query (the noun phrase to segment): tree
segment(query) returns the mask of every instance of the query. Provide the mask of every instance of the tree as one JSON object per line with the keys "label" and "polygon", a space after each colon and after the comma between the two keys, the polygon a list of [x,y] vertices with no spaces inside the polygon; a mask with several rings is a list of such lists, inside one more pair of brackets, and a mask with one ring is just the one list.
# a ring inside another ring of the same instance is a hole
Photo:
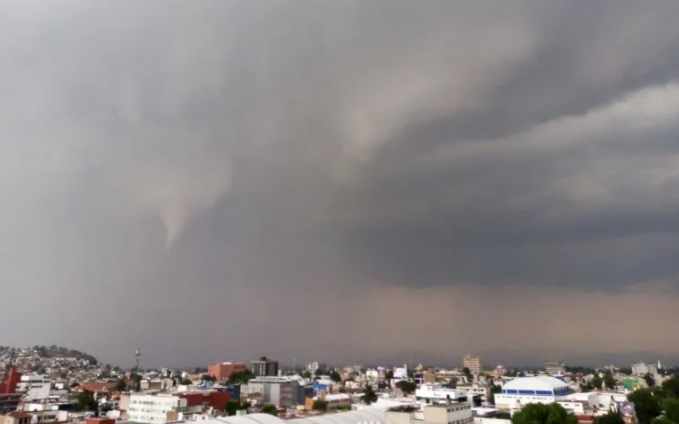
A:
{"label": "tree", "polygon": [[669,379],[665,380],[662,384],[662,388],[665,393],[669,397],[679,398],[679,377],[675,375]]}
{"label": "tree", "polygon": [[662,408],[664,412],[665,417],[671,421],[675,423],[679,423],[679,399],[672,398],[668,398],[662,401]]}
{"label": "tree", "polygon": [[138,374],[134,371],[131,375],[131,377],[133,384],[134,391],[138,391],[137,392],[141,391],[141,386],[142,376]]}
{"label": "tree", "polygon": [[312,405],[312,409],[315,411],[323,411],[323,412],[327,411],[328,407],[328,402],[320,399],[318,399],[314,401]]}
{"label": "tree", "polygon": [[466,376],[469,381],[471,378],[471,372],[469,368],[468,367],[464,367],[463,370],[464,375]]}
{"label": "tree", "polygon": [[213,383],[216,382],[216,378],[212,376],[207,374],[203,374],[201,378],[202,381],[205,382],[209,382]]}
{"label": "tree", "polygon": [[388,382],[389,381],[393,379],[393,371],[391,370],[389,370],[385,372],[385,378]]}
{"label": "tree", "polygon": [[127,390],[127,383],[121,378],[119,378],[116,382],[115,386],[115,390],[121,392]]}
{"label": "tree", "polygon": [[606,388],[608,389],[612,389],[616,387],[617,383],[611,372],[606,372],[603,378],[603,382]]}
{"label": "tree", "polygon": [[396,387],[400,389],[404,394],[411,394],[415,392],[416,388],[416,383],[405,380],[402,380],[396,383]]}
{"label": "tree", "polygon": [[94,393],[88,390],[85,390],[79,393],[76,401],[75,410],[79,412],[86,411],[97,411],[98,407],[97,401],[94,396]]}
{"label": "tree", "polygon": [[512,424],[577,424],[578,421],[574,414],[569,414],[560,404],[542,404],[536,403],[526,405],[519,411],[514,414],[511,419]]}
{"label": "tree", "polygon": [[628,395],[628,400],[634,404],[636,414],[640,424],[649,424],[662,412],[658,400],[653,395],[652,391],[648,389],[639,389]]}
{"label": "tree", "polygon": [[181,380],[181,384],[184,385],[191,385],[194,383],[191,380],[187,378],[184,378]]}
{"label": "tree", "polygon": [[224,409],[228,416],[235,416],[238,410],[246,409],[237,401],[232,400],[228,402],[227,402]]}
{"label": "tree", "polygon": [[647,374],[643,377],[648,387],[652,387],[655,386],[655,379],[649,374]]}
{"label": "tree", "polygon": [[271,404],[264,404],[261,408],[261,412],[264,413],[276,416],[278,416],[278,411],[277,407]]}
{"label": "tree", "polygon": [[330,372],[329,376],[332,381],[336,383],[340,383],[342,380],[342,379],[339,373],[335,370],[334,370]]}
{"label": "tree", "polygon": [[624,420],[620,414],[616,412],[609,412],[608,414],[595,418],[594,424],[625,424]]}
{"label": "tree", "polygon": [[245,384],[251,379],[254,378],[254,374],[249,370],[246,370],[242,372],[235,372],[230,375],[228,379],[228,382],[230,385]]}
{"label": "tree", "polygon": [[495,405],[495,400],[494,395],[502,392],[502,387],[494,384],[490,387],[489,393],[488,400],[492,405]]}
{"label": "tree", "polygon": [[363,401],[366,405],[370,405],[378,400],[378,397],[376,393],[371,385],[367,385],[364,392],[362,399]]}
{"label": "tree", "polygon": [[603,379],[597,374],[595,374],[593,378],[592,378],[590,382],[594,388],[598,389],[596,390],[601,390],[601,389],[603,385]]}

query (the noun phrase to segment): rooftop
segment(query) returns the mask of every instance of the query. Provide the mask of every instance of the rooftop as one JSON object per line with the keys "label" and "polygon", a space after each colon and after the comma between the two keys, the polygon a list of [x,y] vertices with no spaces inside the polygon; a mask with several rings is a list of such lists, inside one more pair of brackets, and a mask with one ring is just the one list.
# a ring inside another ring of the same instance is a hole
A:
{"label": "rooftop", "polygon": [[551,391],[557,389],[567,388],[568,386],[564,381],[550,376],[542,375],[537,376],[517,378],[504,384],[502,388],[504,390],[538,390]]}

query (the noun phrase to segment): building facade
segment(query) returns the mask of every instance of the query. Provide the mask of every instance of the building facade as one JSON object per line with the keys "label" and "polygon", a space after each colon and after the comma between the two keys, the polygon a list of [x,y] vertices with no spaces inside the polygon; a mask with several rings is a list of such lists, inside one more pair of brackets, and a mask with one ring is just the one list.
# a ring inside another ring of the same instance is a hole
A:
{"label": "building facade", "polygon": [[400,406],[388,409],[385,414],[385,424],[467,424],[473,422],[472,405],[468,402],[453,402],[444,404],[423,405],[422,407],[414,406]]}
{"label": "building facade", "polygon": [[647,374],[653,375],[657,374],[657,368],[655,364],[642,362],[641,361],[636,363],[632,364],[631,369],[633,375],[643,376]]}
{"label": "building facade", "polygon": [[463,359],[463,367],[468,368],[472,374],[480,374],[482,367],[481,361],[480,357],[476,356],[469,355],[465,355]]}
{"label": "building facade", "polygon": [[271,376],[278,376],[279,365],[277,361],[270,360],[266,357],[260,357],[259,360],[251,361],[250,366],[250,370],[255,377]]}
{"label": "building facade", "polygon": [[130,421],[137,423],[148,424],[164,424],[170,421],[176,421],[176,414],[187,407],[187,400],[178,396],[167,394],[150,395],[142,394],[130,394],[129,405],[127,410],[127,414]]}
{"label": "building facade", "polygon": [[258,377],[250,380],[247,385],[248,391],[248,397],[259,399],[262,403],[271,404],[279,408],[289,408],[298,405],[299,388],[299,384],[297,380],[283,377],[274,377],[266,376],[264,377]]}
{"label": "building facade", "polygon": [[307,369],[311,374],[312,376],[318,374],[323,374],[327,372],[327,364],[316,361],[311,363],[307,365]]}
{"label": "building facade", "polygon": [[565,363],[561,362],[547,362],[545,365],[545,370],[548,375],[561,375],[565,374],[566,370],[566,366]]}
{"label": "building facade", "polygon": [[208,375],[220,380],[228,379],[232,374],[237,373],[241,373],[247,371],[249,367],[242,363],[223,362],[208,366]]}

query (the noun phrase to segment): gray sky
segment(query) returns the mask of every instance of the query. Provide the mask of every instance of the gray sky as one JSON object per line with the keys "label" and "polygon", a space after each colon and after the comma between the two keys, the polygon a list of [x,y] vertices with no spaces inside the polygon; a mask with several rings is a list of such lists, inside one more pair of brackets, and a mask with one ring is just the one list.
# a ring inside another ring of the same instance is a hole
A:
{"label": "gray sky", "polygon": [[529,2],[349,1],[58,2],[38,4],[16,0],[0,3],[0,271],[4,313],[15,325],[0,325],[1,344],[62,344],[88,351],[108,362],[131,366],[135,346],[142,345],[146,365],[192,366],[218,360],[245,360],[265,354],[285,362],[370,360],[413,351],[458,361],[462,353],[507,350],[507,363],[544,351],[547,357],[586,354],[605,361],[609,352],[650,351],[666,356],[679,351],[679,285],[679,4],[672,1]]}

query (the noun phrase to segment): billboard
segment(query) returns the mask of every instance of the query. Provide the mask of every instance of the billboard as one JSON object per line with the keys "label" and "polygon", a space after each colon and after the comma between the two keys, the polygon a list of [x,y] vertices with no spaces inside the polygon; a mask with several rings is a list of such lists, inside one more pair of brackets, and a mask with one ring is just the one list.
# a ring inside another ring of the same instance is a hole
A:
{"label": "billboard", "polygon": [[616,402],[616,407],[618,412],[622,417],[626,424],[636,424],[637,421],[634,404],[630,402]]}

